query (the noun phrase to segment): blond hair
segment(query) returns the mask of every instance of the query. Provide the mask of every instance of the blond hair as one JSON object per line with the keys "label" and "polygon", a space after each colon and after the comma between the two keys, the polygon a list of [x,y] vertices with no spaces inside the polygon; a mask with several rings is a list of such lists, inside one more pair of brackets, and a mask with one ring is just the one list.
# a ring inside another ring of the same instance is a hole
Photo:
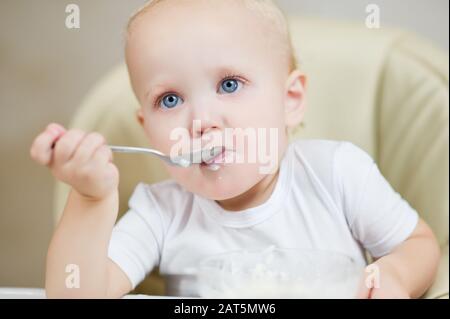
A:
{"label": "blond hair", "polygon": [[[286,48],[289,61],[289,66],[290,72],[298,67],[297,61],[292,43],[287,20],[284,14],[278,6],[271,0],[233,0],[241,2],[245,5],[246,8],[256,13],[267,22],[272,24],[274,26],[274,30],[282,40]],[[149,0],[132,15],[129,20],[126,29],[126,37],[128,37],[136,20],[156,5],[166,0]],[[229,0],[213,0],[216,1],[231,1]]]}

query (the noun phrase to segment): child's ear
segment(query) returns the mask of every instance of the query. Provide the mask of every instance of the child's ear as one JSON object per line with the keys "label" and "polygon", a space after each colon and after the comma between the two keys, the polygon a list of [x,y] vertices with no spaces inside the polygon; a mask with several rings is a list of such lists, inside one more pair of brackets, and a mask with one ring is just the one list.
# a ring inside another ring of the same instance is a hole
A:
{"label": "child's ear", "polygon": [[144,118],[142,110],[142,108],[139,108],[136,112],[136,117],[138,121],[141,126],[144,126]]}
{"label": "child's ear", "polygon": [[306,105],[305,100],[305,94],[306,76],[298,70],[293,70],[290,74],[286,82],[285,110],[285,122],[287,127],[294,127],[298,125],[303,119],[305,109]]}

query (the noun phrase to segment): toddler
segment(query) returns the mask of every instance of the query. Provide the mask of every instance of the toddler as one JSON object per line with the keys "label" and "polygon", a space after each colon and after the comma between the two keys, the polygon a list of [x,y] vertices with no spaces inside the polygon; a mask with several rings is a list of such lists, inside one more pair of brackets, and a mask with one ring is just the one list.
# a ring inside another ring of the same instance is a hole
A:
{"label": "toddler", "polygon": [[[166,278],[170,295],[188,296],[198,295],[195,285],[184,280],[197,272],[199,262],[209,256],[236,250],[262,250],[269,246],[333,252],[346,255],[362,266],[376,266],[379,271],[379,285],[374,285],[369,276],[361,281],[358,298],[408,298],[421,296],[432,283],[439,259],[439,249],[432,231],[411,207],[386,181],[369,155],[351,143],[326,140],[299,140],[288,143],[288,132],[302,121],[305,108],[305,76],[297,69],[286,21],[280,10],[270,0],[156,0],[148,3],[130,19],[126,37],[126,60],[133,90],[141,106],[136,115],[153,148],[172,155],[213,146],[223,146],[223,151],[212,159],[184,168],[165,164],[172,179],[151,185],[139,183],[129,201],[129,211],[117,222],[119,173],[112,160],[112,154],[101,135],[51,124],[36,138],[31,148],[31,156],[38,162],[49,167],[55,177],[72,186],[67,203],[48,250],[46,278],[46,292],[49,297],[120,297],[129,292],[157,266]],[[80,270],[80,288],[70,290],[66,285],[66,267],[76,263]],[[367,265],[366,250],[373,258],[373,265]]]}

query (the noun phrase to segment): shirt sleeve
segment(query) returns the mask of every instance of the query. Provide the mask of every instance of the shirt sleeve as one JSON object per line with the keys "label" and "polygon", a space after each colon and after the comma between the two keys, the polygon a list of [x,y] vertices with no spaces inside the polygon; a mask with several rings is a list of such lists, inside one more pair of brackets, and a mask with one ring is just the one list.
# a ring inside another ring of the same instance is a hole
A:
{"label": "shirt sleeve", "polygon": [[164,235],[164,221],[158,206],[151,193],[147,185],[141,183],[135,189],[129,201],[129,209],[118,222],[113,229],[108,251],[109,258],[118,265],[130,280],[133,289],[138,285],[155,266],[159,264],[162,244]]}
{"label": "shirt sleeve", "polygon": [[354,236],[373,257],[377,258],[389,253],[397,246],[408,238],[415,228],[418,222],[418,214],[392,187],[382,175],[373,159],[364,151],[352,144],[344,141],[336,150],[334,163],[335,165],[334,172],[347,221]]}

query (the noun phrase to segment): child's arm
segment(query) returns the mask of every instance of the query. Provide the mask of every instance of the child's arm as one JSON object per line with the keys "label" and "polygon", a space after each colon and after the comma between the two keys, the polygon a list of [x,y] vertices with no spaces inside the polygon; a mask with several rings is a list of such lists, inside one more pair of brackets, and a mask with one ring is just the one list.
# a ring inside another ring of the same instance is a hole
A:
{"label": "child's arm", "polygon": [[[109,260],[107,255],[109,242],[118,211],[118,172],[112,161],[112,155],[103,138],[98,134],[87,134],[78,130],[71,130],[66,132],[64,128],[55,124],[50,124],[35,140],[30,151],[32,158],[41,164],[48,166],[56,178],[72,186],[61,220],[51,241],[47,256],[46,279],[46,292],[48,297],[66,298],[71,297],[83,298],[94,297],[119,297],[131,290],[131,284],[127,277],[113,262]],[[75,276],[79,275],[79,288]]]}
{"label": "child's arm", "polygon": [[367,288],[367,281],[360,290],[360,297],[367,298],[417,298],[423,295],[432,283],[436,273],[440,255],[439,246],[432,231],[429,227],[423,220],[419,219],[419,222],[410,237],[397,247],[391,253],[380,258],[369,266],[367,277],[371,285],[376,284],[376,269],[372,267],[376,265],[379,271],[379,288]]}

